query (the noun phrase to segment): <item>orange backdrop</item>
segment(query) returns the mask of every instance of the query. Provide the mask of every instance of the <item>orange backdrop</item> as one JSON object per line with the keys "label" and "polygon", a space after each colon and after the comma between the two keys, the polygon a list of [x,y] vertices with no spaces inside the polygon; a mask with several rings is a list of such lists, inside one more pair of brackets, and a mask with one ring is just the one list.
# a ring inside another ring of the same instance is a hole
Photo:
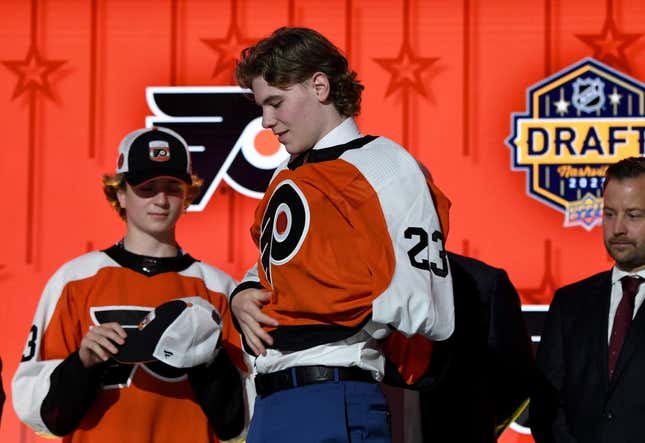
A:
{"label": "orange backdrop", "polygon": [[[64,262],[88,250],[107,247],[121,236],[125,228],[103,199],[99,176],[114,169],[117,145],[123,134],[145,125],[145,117],[151,114],[145,99],[146,86],[232,85],[233,61],[239,50],[283,24],[315,27],[343,49],[366,86],[360,124],[365,133],[385,135],[401,143],[430,168],[437,182],[453,201],[449,249],[479,258],[508,271],[525,304],[548,304],[555,288],[611,266],[602,244],[600,229],[564,228],[562,214],[526,195],[526,174],[511,170],[511,153],[504,141],[510,135],[510,114],[526,110],[526,91],[531,85],[589,55],[637,79],[645,79],[645,7],[637,0],[458,0],[31,0],[3,0],[0,4],[0,120],[4,141],[0,150],[0,172],[5,188],[1,225],[4,238],[0,254],[0,292],[4,300],[0,315],[0,355],[4,361],[3,383],[9,395],[0,429],[0,441],[25,443],[40,440],[18,422],[11,405],[10,382],[21,355],[36,304],[47,278]],[[240,279],[257,254],[247,232],[256,202],[222,183],[202,212],[190,212],[180,224],[179,236],[182,247]],[[508,430],[501,441],[532,441],[520,431]]]}

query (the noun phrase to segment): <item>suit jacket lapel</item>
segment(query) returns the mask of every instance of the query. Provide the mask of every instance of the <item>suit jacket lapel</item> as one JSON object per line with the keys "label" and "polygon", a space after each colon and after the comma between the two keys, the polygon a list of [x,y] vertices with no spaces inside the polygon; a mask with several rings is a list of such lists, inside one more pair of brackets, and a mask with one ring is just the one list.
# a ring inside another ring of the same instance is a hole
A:
{"label": "suit jacket lapel", "polygon": [[576,332],[581,335],[573,341],[580,347],[572,350],[574,359],[584,359],[586,365],[593,365],[591,371],[593,382],[602,388],[602,392],[606,393],[609,385],[607,365],[608,345],[607,340],[608,320],[611,286],[611,272],[606,272],[584,289],[584,297],[577,308],[580,312],[576,313],[577,319]]}
{"label": "suit jacket lapel", "polygon": [[602,378],[598,381],[602,383],[606,390],[609,384],[608,375],[608,364],[607,360],[608,350],[608,321],[611,292],[611,272],[607,272],[606,276],[594,290],[594,294],[589,294],[599,301],[599,305],[597,309],[593,310],[595,317],[591,323],[593,330],[592,336],[595,337],[596,348],[599,356],[602,356],[599,360],[599,371]]}

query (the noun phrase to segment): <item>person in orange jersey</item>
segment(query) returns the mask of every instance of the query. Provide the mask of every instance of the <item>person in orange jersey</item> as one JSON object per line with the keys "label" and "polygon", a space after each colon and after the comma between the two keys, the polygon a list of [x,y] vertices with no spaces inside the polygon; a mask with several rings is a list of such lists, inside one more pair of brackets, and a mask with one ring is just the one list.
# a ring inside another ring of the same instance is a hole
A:
{"label": "person in orange jersey", "polygon": [[433,364],[438,365],[445,359],[444,372],[436,378],[438,382],[430,389],[423,391],[419,394],[421,426],[424,442],[451,441],[478,443],[495,443],[502,431],[525,409],[535,375],[535,365],[532,346],[522,315],[520,299],[516,290],[505,271],[473,258],[448,252],[448,257],[453,277],[455,309],[455,331],[450,339],[436,344],[433,350]]}
{"label": "person in orange jersey", "polygon": [[[25,350],[12,383],[14,407],[20,419],[38,433],[61,436],[65,442],[210,442],[235,437],[243,431],[245,416],[241,373],[232,360],[244,369],[240,337],[232,327],[226,299],[236,284],[227,274],[192,257],[179,247],[175,234],[176,223],[199,190],[202,181],[192,173],[187,143],[176,132],[160,127],[142,129],[129,133],[120,144],[116,175],[104,176],[104,191],[109,202],[126,222],[126,235],[116,244],[104,250],[87,253],[63,265],[48,281],[37,308]],[[161,338],[143,337],[161,322],[163,307],[177,306],[169,301],[188,300],[181,309],[202,309],[203,321],[179,324],[180,310],[172,320],[173,337],[169,338],[163,329],[164,347],[160,349]],[[146,354],[138,361],[124,355]],[[144,349],[130,349],[135,345]]]}
{"label": "person in orange jersey", "polygon": [[409,337],[417,333],[432,340],[447,339],[452,332],[454,321],[451,278],[437,211],[416,160],[403,148],[387,138],[361,134],[354,118],[359,112],[362,87],[339,49],[317,31],[304,28],[282,28],[243,52],[235,74],[241,86],[251,88],[256,103],[262,108],[262,124],[276,135],[292,158],[278,168],[257,208],[251,232],[260,252],[257,262],[231,296],[231,307],[249,353],[253,355],[257,396],[247,442],[390,442],[388,407],[378,384],[384,375],[385,357],[379,343],[396,330]]}

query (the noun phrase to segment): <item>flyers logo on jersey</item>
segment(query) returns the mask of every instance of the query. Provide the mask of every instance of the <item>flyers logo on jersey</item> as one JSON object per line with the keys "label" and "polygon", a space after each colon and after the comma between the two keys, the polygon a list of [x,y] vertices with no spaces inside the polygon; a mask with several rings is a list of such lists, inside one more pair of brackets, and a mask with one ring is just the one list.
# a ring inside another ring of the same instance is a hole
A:
{"label": "flyers logo on jersey", "polygon": [[163,126],[178,132],[188,143],[192,161],[193,170],[204,182],[201,192],[188,210],[199,211],[204,209],[223,180],[239,193],[255,198],[261,198],[277,166],[288,157],[288,153],[272,133],[261,126],[261,110],[249,96],[250,91],[237,87],[216,86],[212,87],[148,87],[146,91],[147,103],[153,115],[146,117],[146,127]]}
{"label": "flyers logo on jersey", "polygon": [[272,284],[272,266],[288,263],[300,249],[307,235],[310,222],[310,210],[304,194],[292,180],[285,180],[276,186],[267,204],[263,217],[260,237],[261,265],[268,282]]}
{"label": "flyers logo on jersey", "polygon": [[626,157],[643,155],[645,151],[645,85],[591,58],[587,58],[571,66],[533,86],[527,91],[527,113],[512,115],[512,134],[506,141],[512,152],[513,169],[527,171],[527,192],[533,197],[565,214],[564,227],[579,226],[589,230],[601,223],[602,207],[602,190],[604,175],[608,165]]}

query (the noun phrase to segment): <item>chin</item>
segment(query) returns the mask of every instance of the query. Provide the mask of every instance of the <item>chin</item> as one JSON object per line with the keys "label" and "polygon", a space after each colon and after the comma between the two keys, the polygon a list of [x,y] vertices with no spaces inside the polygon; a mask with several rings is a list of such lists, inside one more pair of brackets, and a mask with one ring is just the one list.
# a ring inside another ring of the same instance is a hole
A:
{"label": "chin", "polygon": [[298,155],[304,152],[306,150],[303,148],[293,147],[285,146],[286,151],[291,155]]}
{"label": "chin", "polygon": [[621,269],[628,272],[633,272],[641,269],[644,267],[645,263],[630,258],[624,258],[621,260],[619,256],[618,259],[615,259],[617,266]]}

